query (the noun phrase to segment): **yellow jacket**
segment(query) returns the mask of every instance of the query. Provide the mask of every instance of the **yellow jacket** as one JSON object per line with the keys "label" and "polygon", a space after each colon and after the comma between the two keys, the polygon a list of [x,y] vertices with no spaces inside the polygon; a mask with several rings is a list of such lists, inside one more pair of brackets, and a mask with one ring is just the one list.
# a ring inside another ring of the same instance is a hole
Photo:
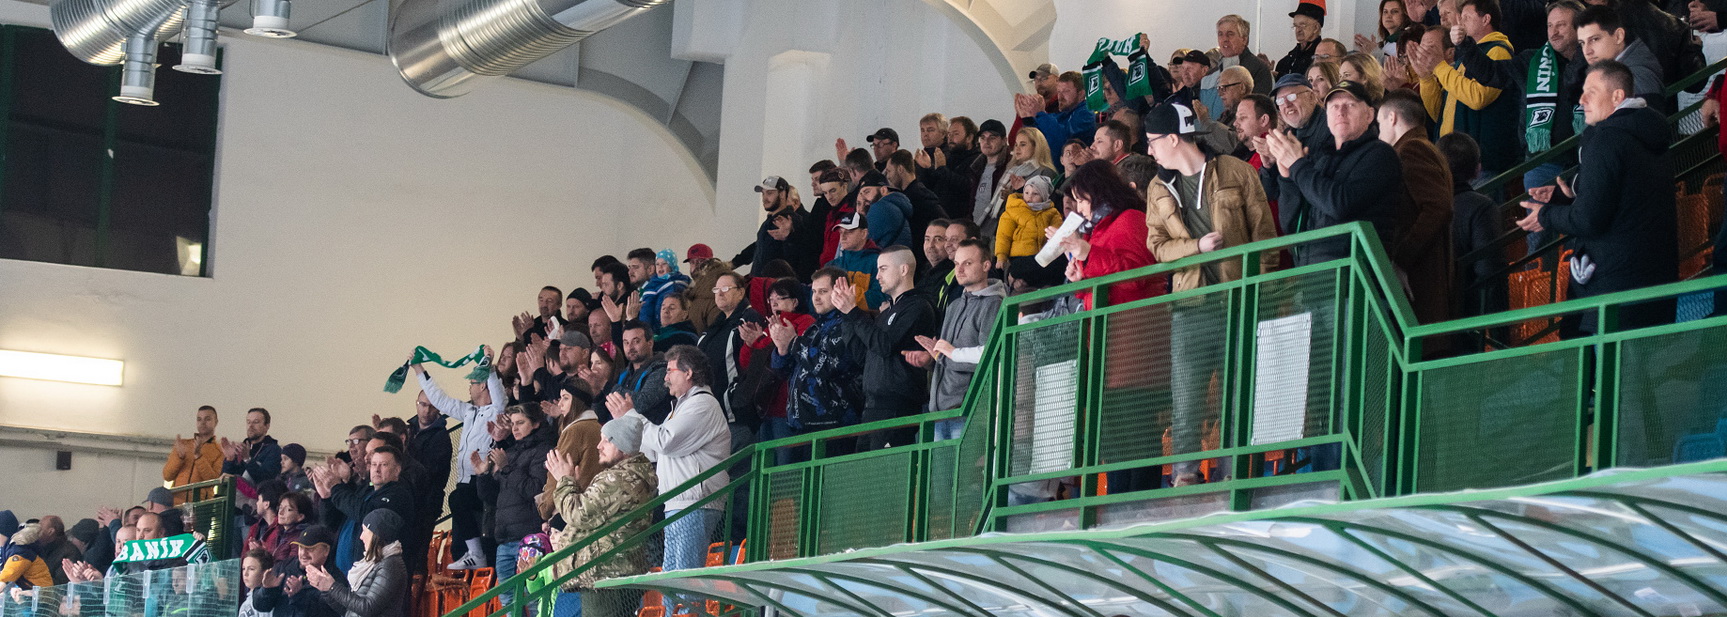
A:
{"label": "yellow jacket", "polygon": [[1035,255],[1042,247],[1045,241],[1044,231],[1045,227],[1058,226],[1061,221],[1061,209],[1052,206],[1041,211],[1033,211],[1020,193],[1013,193],[1007,199],[1005,209],[998,224],[995,237],[995,252],[998,260]]}
{"label": "yellow jacket", "polygon": [[[1461,64],[1441,62],[1430,76],[1420,80],[1420,94],[1430,118],[1441,121],[1439,134],[1443,136],[1456,130],[1458,106],[1462,105],[1473,111],[1484,110],[1498,99],[1503,90],[1482,84],[1486,76],[1470,76]],[[1499,43],[1487,51],[1488,60],[1505,61],[1512,59],[1509,38],[1496,30],[1482,38],[1477,44]]]}
{"label": "yellow jacket", "polygon": [[[189,456],[180,457],[171,452],[163,468],[163,480],[170,482],[172,487],[177,487],[216,479],[221,476],[224,454],[216,441],[214,439],[189,451]],[[176,495],[176,505],[187,500],[188,495],[182,493]],[[191,442],[196,437],[185,440]]]}

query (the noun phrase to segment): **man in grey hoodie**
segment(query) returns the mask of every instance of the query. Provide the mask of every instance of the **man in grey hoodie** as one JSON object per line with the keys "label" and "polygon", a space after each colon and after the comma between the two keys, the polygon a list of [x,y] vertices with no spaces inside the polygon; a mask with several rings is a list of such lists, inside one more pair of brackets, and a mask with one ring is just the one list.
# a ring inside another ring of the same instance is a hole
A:
{"label": "man in grey hoodie", "polygon": [[[989,333],[1006,294],[1005,287],[1000,281],[988,278],[992,253],[981,240],[969,239],[959,243],[952,254],[955,278],[965,291],[948,305],[938,339],[925,336],[915,337],[924,351],[906,351],[907,361],[915,365],[935,369],[930,388],[929,412],[960,408],[963,403],[966,391],[983,354]],[[954,418],[937,424],[935,440],[957,439],[963,434],[964,418]]]}

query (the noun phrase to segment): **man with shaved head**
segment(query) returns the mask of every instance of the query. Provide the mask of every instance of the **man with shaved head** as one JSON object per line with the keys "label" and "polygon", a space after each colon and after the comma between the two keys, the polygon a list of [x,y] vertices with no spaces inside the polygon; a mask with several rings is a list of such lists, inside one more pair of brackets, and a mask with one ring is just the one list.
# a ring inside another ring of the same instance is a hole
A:
{"label": "man with shaved head", "polygon": [[[918,336],[936,336],[940,322],[932,296],[914,286],[915,256],[907,246],[893,246],[879,254],[875,278],[887,300],[873,320],[863,311],[857,311],[857,294],[849,280],[836,281],[831,293],[834,307],[850,319],[854,338],[867,350],[863,381],[865,405],[861,420],[866,423],[920,413],[927,402],[926,376],[920,367],[928,360],[907,354],[928,354],[916,340]],[[908,443],[914,434],[905,428],[860,435],[858,445],[859,452]]]}

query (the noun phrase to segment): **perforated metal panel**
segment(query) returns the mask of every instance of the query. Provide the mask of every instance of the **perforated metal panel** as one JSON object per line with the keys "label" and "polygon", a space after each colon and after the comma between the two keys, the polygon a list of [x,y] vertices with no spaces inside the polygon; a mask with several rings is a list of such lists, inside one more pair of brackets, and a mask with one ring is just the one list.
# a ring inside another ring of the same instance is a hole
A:
{"label": "perforated metal panel", "polygon": [[1013,408],[1011,474],[1016,475],[1066,469],[1071,465],[1075,438],[1074,415],[1077,411],[1079,388],[1079,345],[1083,320],[1030,329],[1017,334]]}
{"label": "perforated metal panel", "polygon": [[1573,476],[1576,457],[1577,392],[1576,377],[1580,363],[1577,350],[1565,350],[1423,371],[1416,491],[1427,492],[1519,485]]}
{"label": "perforated metal panel", "polygon": [[1616,461],[1618,465],[1643,467],[1727,457],[1727,351],[1727,331],[1715,329],[1680,333],[1626,341],[1622,347],[1619,376],[1619,437]]}
{"label": "perforated metal panel", "polygon": [[[1312,314],[1311,344],[1306,384],[1307,415],[1303,431],[1306,436],[1324,435],[1331,431],[1336,333],[1338,317],[1337,279],[1341,271],[1331,270],[1298,277],[1265,282],[1260,288],[1257,318],[1261,322],[1306,313]],[[1265,367],[1260,367],[1254,379],[1275,378],[1275,374],[1269,374]]]}
{"label": "perforated metal panel", "polygon": [[824,468],[817,550],[823,554],[839,552],[853,548],[885,546],[903,541],[909,504],[909,485],[911,474],[910,451],[832,464]]}
{"label": "perforated metal panel", "polygon": [[768,498],[767,551],[770,559],[787,559],[799,556],[799,537],[801,526],[799,511],[803,502],[804,474],[802,470],[768,473]]}

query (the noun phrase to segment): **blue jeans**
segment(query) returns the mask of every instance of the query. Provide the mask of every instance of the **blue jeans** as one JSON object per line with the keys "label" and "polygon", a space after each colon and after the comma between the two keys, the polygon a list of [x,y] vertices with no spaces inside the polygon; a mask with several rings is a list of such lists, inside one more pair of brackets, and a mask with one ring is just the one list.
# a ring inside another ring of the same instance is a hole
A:
{"label": "blue jeans", "polygon": [[[521,545],[520,539],[510,542],[502,542],[498,544],[495,552],[493,565],[497,583],[502,584],[517,573],[516,564],[517,552]],[[499,597],[502,604],[506,605],[511,602],[514,594],[500,593]]]}
{"label": "blue jeans", "polygon": [[[673,521],[664,528],[664,542],[663,571],[669,571],[704,567],[708,548],[723,514],[721,510],[709,508],[698,508],[690,511],[684,516]],[[683,600],[669,593],[665,595],[666,615],[674,615],[673,605]],[[666,510],[666,518],[671,519],[676,514],[685,510]]]}
{"label": "blue jeans", "polygon": [[[1557,163],[1546,163],[1530,170],[1524,174],[1523,183],[1526,190],[1537,187],[1555,184],[1555,180],[1563,171],[1563,166]],[[1527,244],[1526,255],[1533,254],[1535,250],[1550,239],[1548,232],[1531,232],[1526,239]]]}
{"label": "blue jeans", "polygon": [[963,436],[965,427],[965,418],[961,417],[936,422],[934,428],[934,441],[941,441],[953,439],[958,439]]}
{"label": "blue jeans", "polygon": [[[792,437],[794,433],[785,417],[765,418],[759,430],[758,442],[763,442]],[[773,452],[776,465],[785,465],[792,463],[792,448],[787,447],[775,448]]]}
{"label": "blue jeans", "polygon": [[581,594],[577,592],[559,592],[557,595],[553,613],[553,617],[580,617],[582,613],[582,609]]}

